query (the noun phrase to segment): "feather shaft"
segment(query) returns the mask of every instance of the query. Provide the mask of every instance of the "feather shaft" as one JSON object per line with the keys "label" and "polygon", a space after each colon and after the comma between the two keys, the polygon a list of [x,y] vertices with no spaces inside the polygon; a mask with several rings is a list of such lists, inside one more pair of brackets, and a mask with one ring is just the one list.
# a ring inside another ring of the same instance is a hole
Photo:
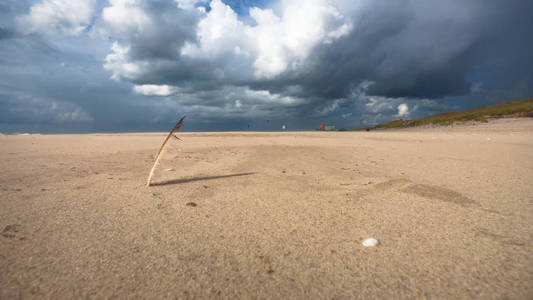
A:
{"label": "feather shaft", "polygon": [[176,124],[169,133],[160,148],[157,155],[156,155],[154,163],[150,171],[147,181],[146,185],[149,186],[151,185],[151,180],[154,174],[156,167],[158,164],[161,156],[165,147],[172,136],[176,137],[177,138],[178,137],[174,135],[175,132],[179,130],[183,123],[183,121],[186,116],[184,115]]}

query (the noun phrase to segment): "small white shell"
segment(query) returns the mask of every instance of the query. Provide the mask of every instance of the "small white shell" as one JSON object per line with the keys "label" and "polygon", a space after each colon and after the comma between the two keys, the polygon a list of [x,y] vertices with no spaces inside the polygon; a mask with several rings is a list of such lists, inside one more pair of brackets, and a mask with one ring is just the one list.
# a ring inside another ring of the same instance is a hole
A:
{"label": "small white shell", "polygon": [[376,246],[379,242],[379,241],[373,238],[369,238],[365,240],[364,240],[362,244],[364,245],[362,246],[368,247],[372,247]]}

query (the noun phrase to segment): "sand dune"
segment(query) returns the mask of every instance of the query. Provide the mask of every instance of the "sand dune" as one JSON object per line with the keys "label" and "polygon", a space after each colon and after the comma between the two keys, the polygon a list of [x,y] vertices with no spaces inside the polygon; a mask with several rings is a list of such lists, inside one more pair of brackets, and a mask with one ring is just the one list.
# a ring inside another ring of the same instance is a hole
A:
{"label": "sand dune", "polygon": [[[533,128],[529,120],[521,120],[525,126],[503,124],[461,129],[415,130],[396,132],[180,133],[181,141],[173,141],[154,177],[155,186],[146,187],[145,182],[155,154],[165,134],[121,134],[0,136],[0,196],[0,298],[112,298],[331,298],[434,298],[531,299],[533,294]],[[371,237],[380,241],[377,247],[364,247],[361,242]]]}

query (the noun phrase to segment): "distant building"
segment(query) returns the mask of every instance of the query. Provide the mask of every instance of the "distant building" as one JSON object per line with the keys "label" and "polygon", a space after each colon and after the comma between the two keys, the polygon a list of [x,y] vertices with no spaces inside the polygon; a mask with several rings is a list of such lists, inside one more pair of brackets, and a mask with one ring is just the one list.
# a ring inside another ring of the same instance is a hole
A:
{"label": "distant building", "polygon": [[336,127],[333,125],[326,125],[320,124],[318,128],[315,130],[322,131],[334,131]]}

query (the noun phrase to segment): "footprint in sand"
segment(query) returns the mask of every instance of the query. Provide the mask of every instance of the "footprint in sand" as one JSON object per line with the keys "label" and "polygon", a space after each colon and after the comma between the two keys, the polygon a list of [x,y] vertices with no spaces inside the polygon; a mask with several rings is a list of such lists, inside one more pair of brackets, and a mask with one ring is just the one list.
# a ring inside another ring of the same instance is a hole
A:
{"label": "footprint in sand", "polygon": [[2,232],[2,236],[8,238],[17,238],[18,235],[19,240],[23,240],[26,238],[23,236],[19,236],[22,229],[22,226],[19,224],[13,224],[5,226]]}

